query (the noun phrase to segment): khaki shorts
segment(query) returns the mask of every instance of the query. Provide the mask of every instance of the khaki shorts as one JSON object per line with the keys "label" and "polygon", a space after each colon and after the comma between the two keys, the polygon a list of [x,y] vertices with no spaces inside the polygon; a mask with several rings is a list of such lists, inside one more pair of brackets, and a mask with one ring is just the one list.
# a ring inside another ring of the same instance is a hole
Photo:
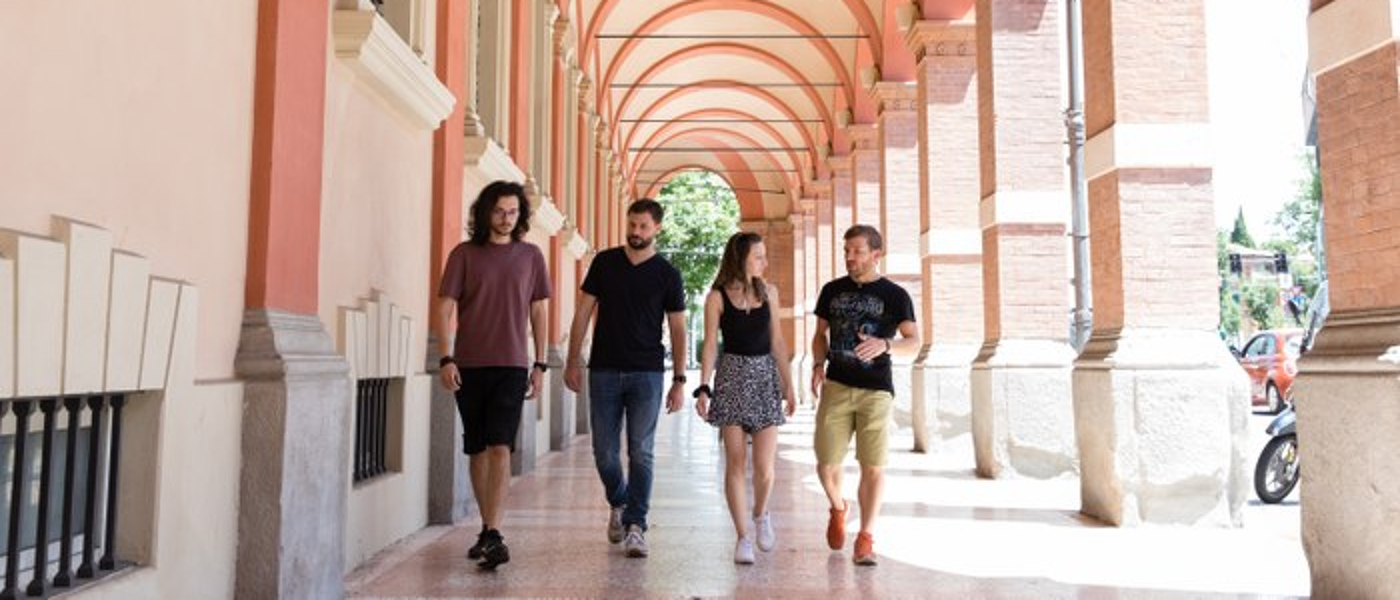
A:
{"label": "khaki shorts", "polygon": [[823,385],[817,412],[814,445],[817,462],[823,465],[839,465],[844,461],[852,436],[856,437],[856,458],[862,466],[883,466],[887,463],[888,428],[894,395],[887,391],[851,387],[827,379]]}

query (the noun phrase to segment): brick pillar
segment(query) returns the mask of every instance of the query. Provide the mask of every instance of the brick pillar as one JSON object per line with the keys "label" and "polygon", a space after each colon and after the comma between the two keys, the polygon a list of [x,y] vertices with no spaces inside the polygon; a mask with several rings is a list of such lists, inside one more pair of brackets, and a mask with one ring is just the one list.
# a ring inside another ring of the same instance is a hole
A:
{"label": "brick pillar", "polygon": [[972,428],[978,475],[995,478],[1011,474],[1048,477],[1077,470],[1069,369],[1075,354],[1068,344],[1068,246],[1066,232],[1070,202],[1065,179],[1065,134],[1058,116],[1065,106],[1059,93],[1062,75],[1061,21],[1063,10],[1060,0],[978,0],[976,12],[981,190],[980,220],[983,250],[985,340],[974,363]]}
{"label": "brick pillar", "polygon": [[1400,522],[1395,516],[1400,502],[1400,471],[1395,458],[1400,452],[1400,323],[1400,230],[1400,192],[1395,185],[1400,168],[1392,157],[1400,146],[1400,43],[1391,27],[1373,25],[1400,21],[1400,11],[1393,2],[1373,0],[1313,0],[1308,29],[1313,50],[1310,66],[1316,78],[1319,151],[1325,212],[1324,230],[1332,311],[1311,352],[1301,360],[1301,378],[1296,384],[1299,438],[1303,439],[1302,536],[1311,570],[1313,596],[1321,598],[1393,596],[1400,569]]}
{"label": "brick pillar", "polygon": [[[1247,387],[1240,368],[1219,339],[1212,172],[1208,150],[1209,117],[1204,1],[1158,3],[1151,0],[1116,1],[1112,10],[1085,10],[1086,170],[1088,184],[1094,317],[1092,336],[1076,362],[1073,378],[1075,415],[1081,471],[1082,511],[1117,526],[1150,522],[1228,526],[1240,524],[1240,509],[1247,494]],[[1173,60],[1160,60],[1162,23],[1171,23]]]}
{"label": "brick pillar", "polygon": [[813,182],[812,186],[816,196],[814,207],[815,233],[814,280],[808,291],[810,310],[814,306],[816,295],[822,285],[833,278],[834,254],[833,239],[835,226],[833,222],[834,212],[832,195],[834,186],[831,179]]}
{"label": "brick pillar", "polygon": [[975,26],[971,22],[919,21],[910,30],[907,40],[915,54],[918,102],[919,170],[920,253],[924,290],[920,323],[925,344],[921,369],[915,369],[916,383],[922,377],[924,398],[933,426],[926,444],[968,434],[971,426],[971,365],[983,340],[983,297],[981,233],[978,226],[980,193],[978,173],[978,106]]}
{"label": "brick pillar", "polygon": [[832,212],[833,216],[831,232],[831,268],[830,277],[822,282],[846,275],[844,259],[844,234],[854,223],[853,201],[854,189],[852,174],[853,154],[830,157],[832,188]]}
{"label": "brick pillar", "polygon": [[852,143],[851,157],[852,217],[855,224],[864,224],[879,227],[881,216],[881,194],[880,133],[877,124],[852,124],[848,129]]}
{"label": "brick pillar", "polygon": [[818,234],[818,219],[815,213],[819,202],[815,197],[803,201],[805,212],[801,217],[802,245],[801,251],[802,259],[802,284],[798,291],[798,297],[793,304],[800,323],[798,335],[792,342],[793,355],[800,357],[794,363],[794,386],[800,402],[805,405],[814,404],[809,385],[802,385],[806,375],[810,373],[812,362],[810,350],[810,341],[814,323],[811,310],[815,302],[818,282],[817,265],[821,261],[817,250]]}
{"label": "brick pillar", "polygon": [[[879,173],[878,220],[872,223],[882,232],[885,248],[882,271],[886,277],[902,286],[910,295],[915,307],[921,306],[923,294],[919,250],[919,223],[913,216],[918,214],[919,196],[919,137],[916,132],[917,116],[915,109],[917,94],[913,83],[885,81],[877,83],[870,94],[880,113],[876,135],[876,168]],[[894,415],[897,425],[915,429],[915,446],[921,448],[926,428],[922,388],[916,391],[913,386],[913,365],[917,357],[895,357],[893,364],[893,378],[895,389]],[[858,149],[858,164],[862,153]]]}

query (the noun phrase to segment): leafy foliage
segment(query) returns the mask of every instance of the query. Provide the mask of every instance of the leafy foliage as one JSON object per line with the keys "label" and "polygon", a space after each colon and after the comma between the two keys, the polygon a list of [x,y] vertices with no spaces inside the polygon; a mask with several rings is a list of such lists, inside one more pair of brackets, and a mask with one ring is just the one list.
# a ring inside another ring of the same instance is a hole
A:
{"label": "leafy foliage", "polygon": [[1283,232],[1286,241],[1292,244],[1295,249],[1309,250],[1316,254],[1321,254],[1316,247],[1321,206],[1321,180],[1316,161],[1305,156],[1309,176],[1299,181],[1297,194],[1283,205],[1272,221]]}
{"label": "leafy foliage", "polygon": [[693,171],[677,174],[662,189],[656,198],[666,210],[662,231],[657,240],[658,249],[681,273],[690,313],[698,312],[699,300],[714,280],[726,241],[737,229],[739,214],[735,194],[723,179],[714,173],[703,171]]}

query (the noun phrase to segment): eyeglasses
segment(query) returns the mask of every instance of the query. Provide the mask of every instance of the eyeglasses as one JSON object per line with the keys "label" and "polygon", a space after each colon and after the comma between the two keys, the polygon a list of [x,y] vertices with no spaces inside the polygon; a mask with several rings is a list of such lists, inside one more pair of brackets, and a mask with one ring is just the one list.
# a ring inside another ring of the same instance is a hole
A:
{"label": "eyeglasses", "polygon": [[492,216],[500,218],[500,217],[511,218],[518,217],[521,212],[517,209],[511,209],[509,210],[497,208],[492,210]]}

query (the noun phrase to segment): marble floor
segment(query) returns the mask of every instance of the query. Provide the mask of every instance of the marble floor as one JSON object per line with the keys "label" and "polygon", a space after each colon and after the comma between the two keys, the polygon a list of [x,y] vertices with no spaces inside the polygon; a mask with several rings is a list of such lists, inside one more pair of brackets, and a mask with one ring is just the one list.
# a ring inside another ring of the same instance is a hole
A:
{"label": "marble floor", "polygon": [[[723,461],[715,430],[688,412],[662,417],[658,432],[655,481],[646,559],[627,558],[605,535],[607,512],[586,436],[575,437],[567,448],[541,457],[535,471],[514,480],[503,530],[512,560],[495,571],[481,571],[463,555],[480,527],[475,513],[453,526],[429,527],[387,549],[346,577],[348,598],[465,598],[488,597],[614,598],[1128,598],[1295,597],[1309,594],[1308,570],[1299,539],[1297,495],[1280,505],[1263,505],[1252,499],[1245,509],[1245,527],[1230,530],[1159,526],[1122,529],[1103,526],[1078,514],[1077,479],[989,481],[974,477],[970,437],[950,439],[928,454],[913,454],[907,431],[894,437],[883,512],[875,533],[878,567],[855,566],[851,560],[852,534],[842,551],[830,551],[825,542],[826,503],[813,471],[811,410],[802,410],[781,430],[776,485],[771,507],[779,542],[772,552],[759,552],[755,565],[735,565],[732,559],[735,538],[722,493]],[[848,459],[845,496],[854,500],[858,468]]]}

